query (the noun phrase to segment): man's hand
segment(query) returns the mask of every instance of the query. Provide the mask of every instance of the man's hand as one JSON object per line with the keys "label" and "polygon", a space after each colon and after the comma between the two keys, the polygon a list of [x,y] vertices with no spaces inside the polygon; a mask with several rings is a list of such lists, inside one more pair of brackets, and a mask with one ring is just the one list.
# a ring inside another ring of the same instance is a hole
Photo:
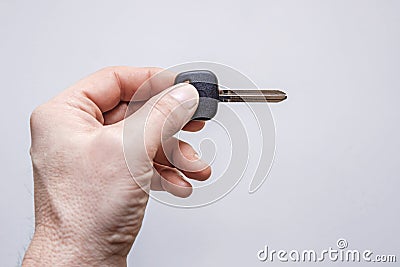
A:
{"label": "man's hand", "polygon": [[[31,134],[32,138],[31,153],[34,177],[35,215],[35,231],[32,241],[24,258],[23,266],[126,266],[126,257],[140,229],[148,199],[148,189],[167,191],[175,195],[183,197],[190,195],[192,189],[190,184],[182,178],[181,172],[191,179],[204,180],[210,176],[211,171],[209,166],[198,159],[197,155],[191,146],[172,137],[178,130],[199,131],[205,124],[201,122],[188,122],[197,108],[198,96],[196,89],[188,84],[173,85],[173,74],[148,84],[142,92],[137,92],[139,87],[149,78],[162,70],[153,68],[114,67],[101,70],[82,80],[47,103],[37,107],[31,117]],[[135,93],[145,95],[145,104],[125,119],[129,101]],[[164,143],[169,144],[167,149],[161,149]],[[133,148],[124,152],[124,146]],[[123,138],[124,130],[128,137]]]}

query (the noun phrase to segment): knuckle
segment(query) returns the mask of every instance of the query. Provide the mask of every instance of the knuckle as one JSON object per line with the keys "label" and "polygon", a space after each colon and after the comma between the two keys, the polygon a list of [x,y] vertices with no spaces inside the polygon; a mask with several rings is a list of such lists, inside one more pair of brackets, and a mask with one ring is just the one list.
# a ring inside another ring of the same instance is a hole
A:
{"label": "knuckle", "polygon": [[46,108],[44,104],[41,105],[35,108],[32,112],[30,116],[30,122],[31,126],[34,125],[38,124],[46,115]]}
{"label": "knuckle", "polygon": [[99,71],[99,72],[110,73],[114,72],[118,67],[116,66],[108,66],[101,68]]}
{"label": "knuckle", "polygon": [[158,98],[154,106],[154,108],[155,108],[161,112],[166,115],[169,115],[174,109],[176,103],[174,103],[172,97],[167,94],[166,94],[159,99]]}
{"label": "knuckle", "polygon": [[175,128],[180,127],[182,123],[182,114],[177,113],[177,108],[179,104],[173,97],[167,94],[166,94],[161,101],[159,101],[154,105],[154,109],[156,109],[161,115],[165,124],[167,123],[172,125]]}

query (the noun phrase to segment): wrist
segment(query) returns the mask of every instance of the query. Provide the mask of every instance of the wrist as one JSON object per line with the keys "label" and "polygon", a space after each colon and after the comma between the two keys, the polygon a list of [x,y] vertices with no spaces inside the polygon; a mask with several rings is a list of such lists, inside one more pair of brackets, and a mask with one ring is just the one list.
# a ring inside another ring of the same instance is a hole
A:
{"label": "wrist", "polygon": [[34,266],[126,266],[126,257],[121,255],[111,254],[105,256],[100,252],[95,250],[93,244],[88,240],[83,240],[79,241],[72,237],[64,236],[57,230],[49,227],[36,226],[35,232],[27,251],[26,252],[22,264],[23,267]]}

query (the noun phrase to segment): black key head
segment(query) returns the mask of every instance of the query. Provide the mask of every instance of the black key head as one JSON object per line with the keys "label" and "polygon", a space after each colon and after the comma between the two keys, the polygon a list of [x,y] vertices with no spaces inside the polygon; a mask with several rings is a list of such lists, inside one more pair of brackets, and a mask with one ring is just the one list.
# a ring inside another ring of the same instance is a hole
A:
{"label": "black key head", "polygon": [[192,71],[188,71],[180,73],[176,76],[175,80],[175,84],[186,82],[188,82],[194,86],[197,90],[199,94],[199,102],[198,107],[193,116],[191,120],[210,120],[216,115],[218,107],[219,100],[219,96],[218,81],[216,76],[213,72],[206,70],[196,70]]}

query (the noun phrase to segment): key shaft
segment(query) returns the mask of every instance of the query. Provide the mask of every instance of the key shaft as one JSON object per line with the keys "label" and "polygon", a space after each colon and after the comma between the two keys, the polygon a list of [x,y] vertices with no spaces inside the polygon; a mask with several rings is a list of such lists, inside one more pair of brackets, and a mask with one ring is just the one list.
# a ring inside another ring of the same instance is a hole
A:
{"label": "key shaft", "polygon": [[219,90],[219,97],[221,102],[270,102],[274,103],[283,101],[283,100],[287,99],[286,93],[280,90],[276,89],[233,89],[235,90],[229,89],[225,89],[223,90]]}

